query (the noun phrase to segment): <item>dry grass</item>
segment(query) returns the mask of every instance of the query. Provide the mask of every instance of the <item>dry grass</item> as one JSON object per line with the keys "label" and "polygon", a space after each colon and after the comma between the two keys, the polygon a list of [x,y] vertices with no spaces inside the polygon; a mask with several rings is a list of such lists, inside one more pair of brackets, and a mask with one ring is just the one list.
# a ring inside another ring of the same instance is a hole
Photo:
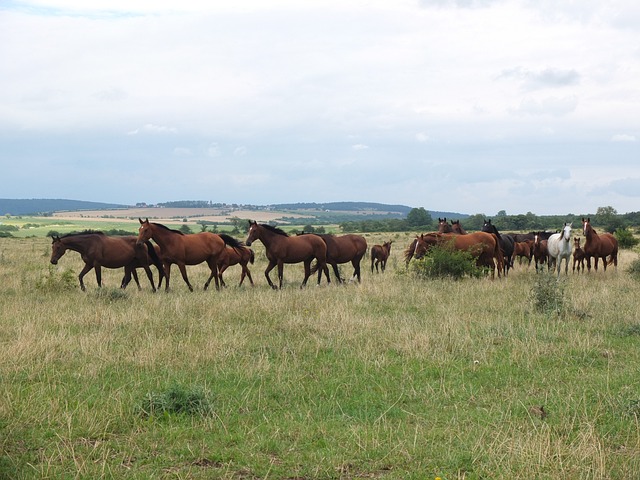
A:
{"label": "dry grass", "polygon": [[[530,298],[537,278],[533,268],[517,268],[504,280],[420,281],[405,272],[401,249],[409,242],[409,235],[368,235],[369,244],[395,240],[386,274],[373,274],[365,261],[362,285],[297,288],[302,278],[301,266],[285,266],[285,290],[270,291],[262,274],[265,266],[261,244],[256,244],[255,287],[236,287],[240,270],[232,268],[225,277],[229,288],[223,291],[200,291],[209,271],[203,266],[189,268],[190,280],[199,289],[191,294],[175,271],[170,294],[152,294],[145,278],[142,291],[117,289],[122,271],[104,273],[105,289],[97,290],[92,272],[84,279],[89,291],[64,288],[64,271],[80,272],[80,256],[70,252],[50,272],[48,239],[0,239],[1,395],[0,409],[3,455],[0,459],[0,478],[365,478],[634,478],[640,470],[638,351],[640,324],[636,282],[623,272],[636,255],[623,251],[618,270],[564,277],[566,307],[559,316],[536,312]],[[204,416],[139,416],[137,408],[149,392],[162,392],[173,385],[203,389],[211,395],[214,413]],[[534,412],[541,405],[549,414],[544,418]]]}

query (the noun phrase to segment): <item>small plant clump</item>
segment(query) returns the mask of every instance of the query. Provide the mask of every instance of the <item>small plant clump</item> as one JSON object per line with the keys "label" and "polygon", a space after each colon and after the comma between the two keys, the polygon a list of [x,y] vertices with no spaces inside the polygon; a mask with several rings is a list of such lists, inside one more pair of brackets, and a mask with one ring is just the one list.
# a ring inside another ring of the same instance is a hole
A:
{"label": "small plant clump", "polygon": [[562,315],[565,311],[564,290],[564,284],[557,281],[555,275],[548,273],[537,274],[531,293],[531,299],[535,311],[549,315],[552,314]]}
{"label": "small plant clump", "polygon": [[144,417],[154,417],[173,414],[200,415],[210,415],[213,411],[213,402],[211,393],[205,388],[198,386],[192,386],[188,387],[175,383],[160,392],[151,392],[147,393],[137,408],[139,414]]}
{"label": "small plant clump", "polygon": [[481,269],[476,266],[475,260],[472,255],[468,252],[456,250],[449,246],[444,245],[431,248],[424,257],[415,261],[412,265],[413,271],[420,277],[432,279],[450,278],[455,280],[459,280],[465,277],[478,277],[482,273]]}
{"label": "small plant clump", "polygon": [[36,289],[45,292],[54,292],[52,293],[74,290],[76,287],[76,278],[74,272],[68,268],[61,273],[58,273],[55,267],[49,264],[49,266],[47,274],[38,278],[35,283]]}
{"label": "small plant clump", "polygon": [[640,259],[634,259],[630,264],[626,270],[627,273],[635,280],[640,281]]}

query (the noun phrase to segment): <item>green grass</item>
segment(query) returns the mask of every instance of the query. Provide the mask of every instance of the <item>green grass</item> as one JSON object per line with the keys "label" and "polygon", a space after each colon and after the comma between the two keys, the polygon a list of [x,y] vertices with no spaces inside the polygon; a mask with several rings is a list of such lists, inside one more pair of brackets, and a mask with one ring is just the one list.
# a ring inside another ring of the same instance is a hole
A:
{"label": "green grass", "polygon": [[[98,291],[92,271],[85,278],[87,293],[80,292],[76,276],[82,265],[78,255],[69,251],[56,267],[49,269],[50,241],[37,239],[0,239],[0,339],[2,350],[0,394],[0,478],[169,478],[387,478],[391,479],[570,478],[636,478],[640,467],[640,387],[639,314],[636,282],[624,271],[636,255],[623,251],[618,270],[563,277],[563,315],[538,310],[532,290],[540,280],[532,268],[516,268],[507,279],[422,280],[405,271],[400,248],[394,249],[385,274],[372,275],[365,257],[362,284],[298,287],[302,277],[301,266],[286,265],[284,290],[271,291],[262,274],[266,262],[261,244],[255,246],[258,261],[251,269],[258,286],[238,288],[239,272],[235,266],[226,274],[228,289],[201,291],[208,272],[204,266],[187,268],[196,291],[190,294],[174,267],[171,292],[152,294],[145,278],[142,291],[118,289],[122,271],[103,271],[105,287]],[[392,238],[399,245],[409,244],[409,235],[367,236],[370,245]],[[531,408],[543,405],[549,416],[541,420]]]}

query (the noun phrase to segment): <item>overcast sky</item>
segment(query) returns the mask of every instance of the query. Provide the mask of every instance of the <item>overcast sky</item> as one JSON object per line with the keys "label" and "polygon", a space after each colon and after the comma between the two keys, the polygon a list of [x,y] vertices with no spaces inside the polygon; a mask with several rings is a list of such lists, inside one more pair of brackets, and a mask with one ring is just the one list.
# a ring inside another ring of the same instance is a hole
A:
{"label": "overcast sky", "polygon": [[0,5],[0,198],[63,198],[127,204],[190,200],[252,204],[295,202],[369,201],[464,213],[592,214],[599,206],[612,206],[620,213],[640,210],[640,3],[636,0],[235,0],[231,1],[107,0],[1,0]]}

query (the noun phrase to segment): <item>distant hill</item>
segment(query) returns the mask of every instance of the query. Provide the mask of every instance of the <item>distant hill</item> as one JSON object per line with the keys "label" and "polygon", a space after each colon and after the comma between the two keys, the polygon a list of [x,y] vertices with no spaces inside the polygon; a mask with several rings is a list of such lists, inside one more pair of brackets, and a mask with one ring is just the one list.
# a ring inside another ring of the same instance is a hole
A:
{"label": "distant hill", "polygon": [[61,199],[0,199],[0,215],[4,215],[9,214],[14,216],[23,215],[40,215],[54,212],[63,211],[96,210],[109,209],[128,208],[126,205],[85,201]]}
{"label": "distant hill", "polygon": [[[250,205],[242,206],[249,209],[269,209],[278,211],[315,210],[319,212],[340,212],[348,215],[352,212],[360,218],[404,218],[414,207],[403,205],[388,204],[369,202],[348,202],[303,203],[275,204],[262,206]],[[22,215],[46,215],[54,212],[69,211],[123,209],[130,208],[128,205],[64,199],[0,199],[0,216],[8,214],[15,216]],[[227,206],[227,204],[213,204],[208,201],[180,201],[157,204],[165,207],[198,208]],[[470,215],[451,212],[439,212],[426,209],[433,218],[445,217],[453,219],[465,219]]]}

